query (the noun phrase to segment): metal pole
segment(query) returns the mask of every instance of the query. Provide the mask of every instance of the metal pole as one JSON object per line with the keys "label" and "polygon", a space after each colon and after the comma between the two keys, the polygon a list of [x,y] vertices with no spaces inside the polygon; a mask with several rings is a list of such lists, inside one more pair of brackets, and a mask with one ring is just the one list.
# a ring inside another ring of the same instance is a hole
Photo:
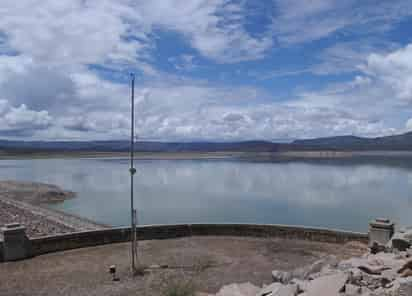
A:
{"label": "metal pole", "polygon": [[134,167],[134,83],[135,79],[134,74],[131,74],[131,133],[130,156],[130,170],[131,182],[130,195],[131,217],[131,244],[132,266],[132,272],[135,273],[136,271],[135,255],[136,250],[135,245],[135,221],[134,216],[135,218],[134,211],[134,175],[136,171]]}
{"label": "metal pole", "polygon": [[137,229],[136,229],[138,224],[137,213],[137,209],[134,209],[134,231],[135,229],[133,238],[134,240],[135,258],[136,263],[139,268],[140,266],[138,254],[138,246],[137,233]]}

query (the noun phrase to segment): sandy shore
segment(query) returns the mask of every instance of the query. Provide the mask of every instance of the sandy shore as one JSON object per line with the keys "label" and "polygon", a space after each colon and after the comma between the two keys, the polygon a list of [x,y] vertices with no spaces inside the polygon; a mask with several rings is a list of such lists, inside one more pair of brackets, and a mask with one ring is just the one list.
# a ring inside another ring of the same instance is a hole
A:
{"label": "sandy shore", "polygon": [[76,197],[73,192],[63,190],[55,185],[28,182],[0,181],[0,227],[9,223],[19,223],[25,225],[28,236],[33,237],[55,234],[67,233],[77,231],[99,229],[104,228],[104,226],[82,218],[49,209],[45,206],[49,203],[62,202],[67,199]]}

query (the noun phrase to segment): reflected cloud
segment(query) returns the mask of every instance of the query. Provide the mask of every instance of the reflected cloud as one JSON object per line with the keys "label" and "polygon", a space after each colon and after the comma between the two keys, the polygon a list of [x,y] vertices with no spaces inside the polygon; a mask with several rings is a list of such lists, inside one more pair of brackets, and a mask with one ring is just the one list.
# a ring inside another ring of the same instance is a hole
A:
{"label": "reflected cloud", "polygon": [[[366,231],[368,220],[380,216],[386,216],[401,224],[412,224],[411,212],[412,172],[401,167],[367,164],[319,164],[299,162],[270,163],[195,160],[145,160],[136,162],[135,190],[136,202],[139,211],[140,223],[147,224],[160,223],[224,222],[299,224]],[[55,184],[78,193],[76,198],[54,206],[62,210],[114,225],[128,225],[128,217],[130,178],[127,159],[49,159],[47,160],[19,160],[1,161],[8,170],[0,170],[0,179],[13,179],[45,182]]]}

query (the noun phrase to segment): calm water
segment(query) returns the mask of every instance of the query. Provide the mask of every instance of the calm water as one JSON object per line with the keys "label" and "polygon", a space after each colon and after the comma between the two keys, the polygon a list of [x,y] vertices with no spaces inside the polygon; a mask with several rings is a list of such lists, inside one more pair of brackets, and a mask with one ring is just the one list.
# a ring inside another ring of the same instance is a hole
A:
{"label": "calm water", "polygon": [[[366,232],[369,219],[382,216],[391,218],[401,225],[412,225],[412,166],[408,166],[409,160],[392,163],[314,163],[294,162],[284,163],[194,160],[146,160],[137,162],[138,171],[135,177],[135,202],[139,211],[139,224],[206,222],[277,223],[338,228]],[[0,179],[7,179],[44,182],[58,185],[64,188],[78,193],[76,198],[54,206],[59,209],[101,222],[118,226],[129,224],[129,177],[127,159],[72,159],[0,160]]]}

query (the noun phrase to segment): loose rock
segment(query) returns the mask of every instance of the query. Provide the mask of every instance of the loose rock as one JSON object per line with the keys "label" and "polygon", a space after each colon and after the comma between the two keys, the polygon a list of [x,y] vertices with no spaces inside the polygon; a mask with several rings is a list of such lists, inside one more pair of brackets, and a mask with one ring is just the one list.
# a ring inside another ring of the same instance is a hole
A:
{"label": "loose rock", "polygon": [[318,296],[322,295],[333,296],[339,296],[345,285],[348,279],[348,275],[340,271],[339,273],[322,277],[315,279],[309,283],[306,294],[308,296]]}
{"label": "loose rock", "polygon": [[267,286],[257,293],[256,296],[293,296],[297,295],[298,291],[298,287],[296,284],[284,285],[280,283],[274,283],[272,284]]}
{"label": "loose rock", "polygon": [[272,272],[272,277],[274,281],[275,282],[279,282],[285,284],[287,284],[292,278],[292,274],[289,272],[275,270],[273,271]]}
{"label": "loose rock", "polygon": [[260,290],[260,288],[248,282],[246,283],[239,283],[241,284],[236,283],[224,286],[223,286],[215,296],[255,296]]}

